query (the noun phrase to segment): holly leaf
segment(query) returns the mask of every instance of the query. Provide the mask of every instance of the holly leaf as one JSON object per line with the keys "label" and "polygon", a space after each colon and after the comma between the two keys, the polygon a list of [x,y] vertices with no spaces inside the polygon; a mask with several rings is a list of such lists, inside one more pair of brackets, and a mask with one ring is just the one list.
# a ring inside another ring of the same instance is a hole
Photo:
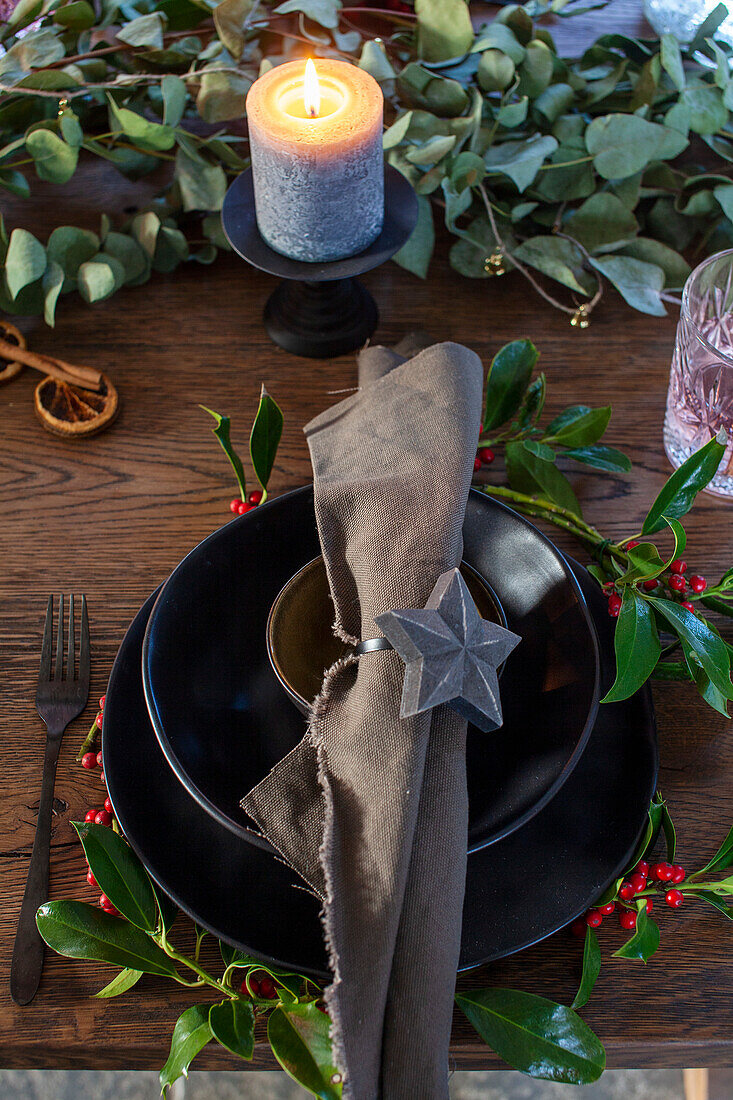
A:
{"label": "holly leaf", "polygon": [[271,1014],[268,1021],[268,1037],[273,1053],[286,1073],[301,1086],[322,1100],[339,1100],[342,1094],[341,1075],[333,1061],[330,1034],[330,1019],[313,1002],[278,1007]]}
{"label": "holly leaf", "polygon": [[123,916],[137,927],[147,932],[155,932],[158,920],[158,912],[155,895],[145,868],[125,840],[108,827],[91,823],[71,822],[81,841],[89,865],[102,893],[106,895]]}
{"label": "holly leaf", "polygon": [[485,408],[483,420],[485,434],[509,420],[519,408],[528,386],[538,358],[538,351],[529,339],[521,339],[504,345],[494,357],[490,366],[487,379]]}
{"label": "holly leaf", "polygon": [[247,1060],[251,1060],[254,1052],[254,1028],[255,1024],[253,1008],[249,1001],[227,999],[212,1006],[209,1013],[209,1024],[212,1035],[221,1045],[236,1055]]}
{"label": "holly leaf", "polygon": [[173,1032],[169,1056],[159,1075],[159,1079],[162,1092],[182,1076],[188,1077],[188,1068],[196,1056],[211,1039],[212,1034],[209,1022],[209,1004],[193,1005],[185,1010],[176,1023]]}
{"label": "holly leaf", "polygon": [[142,976],[142,971],[132,969],[128,968],[124,968],[102,989],[95,994],[95,998],[100,999],[108,999],[122,994],[126,992],[134,986]]}
{"label": "holly leaf", "polygon": [[587,1004],[601,969],[601,953],[598,938],[594,930],[586,925],[586,931],[583,954],[582,973],[580,986],[571,1006],[574,1010],[583,1007]]}
{"label": "holly leaf", "polygon": [[652,534],[664,527],[665,517],[678,518],[689,511],[697,495],[714,477],[724,454],[728,436],[723,428],[716,436],[696,452],[672,474],[658,495],[648,512],[642,527],[642,534]]}
{"label": "holly leaf", "polygon": [[520,492],[541,497],[549,500],[579,516],[582,515],[580,505],[569,482],[554,463],[536,455],[521,442],[510,442],[506,448],[506,466],[508,478],[511,486]]}
{"label": "holly leaf", "polygon": [[614,953],[613,957],[632,959],[638,959],[646,963],[658,948],[660,939],[659,928],[646,912],[646,899],[640,899],[636,901],[637,913],[637,921],[634,933],[625,944]]}
{"label": "holly leaf", "polygon": [[545,442],[568,448],[581,447],[595,443],[604,433],[610,420],[612,411],[610,406],[594,409],[584,406],[573,406],[565,410],[550,423],[543,438]]}
{"label": "holly leaf", "polygon": [[733,828],[731,828],[726,837],[714,855],[702,869],[697,872],[695,878],[709,871],[722,871],[733,867]]}
{"label": "holly leaf", "polygon": [[574,448],[562,451],[562,456],[593,468],[611,472],[630,472],[632,465],[631,460],[622,452],[613,448],[602,445],[595,445],[586,447]]}
{"label": "holly leaf", "polygon": [[689,645],[708,677],[719,691],[728,699],[733,699],[733,687],[730,676],[730,654],[725,644],[717,633],[713,631],[707,622],[685,608],[668,600],[655,597],[648,597],[648,601],[662,617],[666,619],[678,636]]}
{"label": "holly leaf", "polygon": [[652,673],[661,654],[661,645],[654,615],[648,603],[630,586],[625,586],[623,593],[623,600],[616,627],[614,641],[616,660],[616,680],[602,701],[606,703],[617,702],[630,697],[643,685]]}
{"label": "holly leaf", "polygon": [[263,502],[267,496],[267,486],[275,460],[283,428],[283,415],[278,405],[270,396],[262,384],[260,403],[253,424],[250,437],[250,457],[255,474],[263,490]]}
{"label": "holly leaf", "polygon": [[246,500],[246,482],[243,464],[231,442],[230,435],[231,419],[202,405],[198,406],[215,419],[217,425],[212,430],[231,465],[236,477],[240,494],[240,499]]}
{"label": "holly leaf", "polygon": [[36,920],[41,937],[52,949],[65,956],[109,963],[116,966],[168,977],[178,977],[173,961],[148,935],[122,918],[113,916],[96,907],[74,900],[47,902],[38,909]]}
{"label": "holly leaf", "polygon": [[488,988],[457,994],[456,1002],[483,1040],[508,1064],[531,1077],[577,1085],[592,1083],[600,1077],[605,1067],[606,1058],[603,1046],[588,1025],[571,1009],[539,996],[509,989]]}

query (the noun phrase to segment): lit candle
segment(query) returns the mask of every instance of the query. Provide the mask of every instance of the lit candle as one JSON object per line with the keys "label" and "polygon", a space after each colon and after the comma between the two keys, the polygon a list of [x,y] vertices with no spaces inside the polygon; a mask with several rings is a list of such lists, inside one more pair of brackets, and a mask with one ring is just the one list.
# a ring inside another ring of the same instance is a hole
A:
{"label": "lit candle", "polygon": [[336,260],[361,252],[378,237],[382,229],[384,206],[384,174],[382,144],[383,95],[376,81],[366,72],[348,63],[320,58],[316,67],[312,61],[287,63],[269,70],[252,85],[246,100],[257,224],[262,237],[276,251],[294,259],[317,262]]}

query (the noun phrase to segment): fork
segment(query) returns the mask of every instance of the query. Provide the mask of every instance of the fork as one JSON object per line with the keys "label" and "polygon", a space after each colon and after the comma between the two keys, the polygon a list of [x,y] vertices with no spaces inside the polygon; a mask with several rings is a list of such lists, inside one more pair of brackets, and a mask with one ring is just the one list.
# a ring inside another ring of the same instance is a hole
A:
{"label": "fork", "polygon": [[62,736],[68,725],[83,711],[88,697],[90,673],[90,643],[86,596],[81,597],[81,633],[77,675],[75,679],[75,649],[74,596],[70,596],[66,674],[64,679],[64,598],[62,594],[59,598],[59,614],[56,635],[56,653],[53,679],[51,673],[53,621],[53,595],[48,601],[35,706],[47,729],[41,794],[32,855],[18,924],[11,965],[10,986],[12,999],[19,1005],[28,1004],[34,997],[39,984],[43,965],[44,944],[36,925],[36,911],[48,898],[51,819],[56,768]]}

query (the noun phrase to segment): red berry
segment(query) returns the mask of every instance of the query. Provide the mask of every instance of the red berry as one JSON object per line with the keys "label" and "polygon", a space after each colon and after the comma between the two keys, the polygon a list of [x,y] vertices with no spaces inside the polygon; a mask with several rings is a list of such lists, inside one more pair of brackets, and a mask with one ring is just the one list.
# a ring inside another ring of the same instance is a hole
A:
{"label": "red berry", "polygon": [[615,902],[612,901],[602,906],[599,906],[598,909],[602,916],[608,916],[612,914],[616,909]]}
{"label": "red berry", "polygon": [[655,578],[651,578],[643,581],[643,588],[648,591],[655,589],[658,585],[658,580]]}
{"label": "red berry", "polygon": [[706,578],[700,575],[692,575],[689,579],[691,589],[696,593],[702,593],[707,587],[707,583]]}
{"label": "red berry", "polygon": [[96,762],[99,767],[102,767],[103,760],[102,759],[102,751],[98,752],[96,758]]}
{"label": "red berry", "polygon": [[104,808],[109,814],[113,814],[113,808],[109,797],[106,797],[104,804]]}
{"label": "red berry", "polygon": [[100,697],[99,702],[99,707],[102,712],[104,709],[106,698],[106,694]]}
{"label": "red berry", "polygon": [[103,893],[99,899],[98,904],[104,911],[113,915],[118,915],[118,911],[108,898]]}
{"label": "red berry", "polygon": [[679,605],[689,611],[694,613],[695,609],[693,605],[688,601],[682,601]]}
{"label": "red berry", "polygon": [[638,540],[631,539],[627,544],[627,549],[630,550],[635,548],[640,544]]}
{"label": "red berry", "polygon": [[635,894],[634,886],[629,882],[624,882],[619,891],[619,896],[626,901],[631,900]]}
{"label": "red berry", "polygon": [[106,810],[100,810],[95,816],[95,823],[98,825],[107,826],[107,827],[111,826],[112,820],[111,814]]}
{"label": "red berry", "polygon": [[651,913],[653,908],[653,902],[651,898],[647,898],[646,901],[646,910],[647,914]]}
{"label": "red berry", "polygon": [[571,924],[571,931],[572,935],[580,938],[585,936],[586,925],[584,919],[578,919]]}
{"label": "red berry", "polygon": [[668,580],[668,584],[669,588],[675,591],[681,592],[686,591],[687,583],[684,577],[679,574],[673,573]]}
{"label": "red berry", "polygon": [[240,986],[240,992],[243,996],[248,997],[251,995],[246,980],[243,980]]}
{"label": "red berry", "polygon": [[96,717],[95,721],[98,728],[101,730],[103,722],[103,716],[102,712],[99,712]]}
{"label": "red berry", "polygon": [[484,426],[483,422],[481,422],[479,432],[479,436],[481,436],[483,434],[484,430]]}
{"label": "red berry", "polygon": [[686,875],[685,869],[679,865],[674,865],[672,868],[672,873],[669,880],[678,885],[684,880]]}
{"label": "red berry", "polygon": [[622,605],[622,601],[621,597],[614,593],[608,598],[608,612],[611,617],[618,617]]}
{"label": "red berry", "polygon": [[675,909],[682,906],[684,899],[682,892],[676,889],[670,889],[665,896],[665,901],[668,906]]}
{"label": "red berry", "polygon": [[105,787],[106,785],[106,780],[105,775],[103,770],[100,774],[100,778],[101,782]]}
{"label": "red berry", "polygon": [[647,878],[649,874],[649,864],[646,860],[641,860],[634,869],[635,873],[637,873]]}
{"label": "red berry", "polygon": [[230,511],[234,514],[238,514],[239,506],[244,502],[240,499],[236,498],[230,502]]}
{"label": "red berry", "polygon": [[635,893],[639,893],[645,889],[647,884],[647,880],[645,876],[639,873],[634,873],[631,877],[630,881]]}
{"label": "red berry", "polygon": [[656,863],[651,866],[649,875],[653,880],[664,881],[664,879],[666,868],[664,863]]}
{"label": "red berry", "polygon": [[95,878],[90,868],[86,874],[86,879],[89,885],[94,888],[99,888]]}
{"label": "red berry", "polygon": [[253,997],[258,998],[260,995],[260,984],[256,977],[250,976],[248,980],[250,989],[251,989]]}
{"label": "red berry", "polygon": [[85,822],[90,823],[94,822],[95,816],[98,811],[94,809],[89,809],[86,813],[84,818]]}
{"label": "red berry", "polygon": [[488,447],[483,447],[478,451],[478,456],[482,463],[486,464],[490,464],[495,460],[495,455],[492,449]]}
{"label": "red berry", "polygon": [[680,559],[676,559],[671,562],[670,567],[671,572],[675,574],[684,574],[687,569],[687,564],[684,560]]}
{"label": "red berry", "polygon": [[585,916],[585,923],[592,928],[598,928],[602,923],[603,919],[601,913],[596,909],[590,909]]}
{"label": "red berry", "polygon": [[620,914],[619,921],[621,928],[628,930],[632,930],[636,928],[637,917],[636,913],[630,910],[625,910]]}
{"label": "red berry", "polygon": [[238,514],[241,515],[245,514],[254,508],[256,506],[246,502],[240,502],[238,509]]}
{"label": "red berry", "polygon": [[257,490],[250,492],[247,499],[249,503],[256,506],[261,502],[263,495],[262,490]]}
{"label": "red berry", "polygon": [[274,999],[277,995],[276,988],[272,980],[269,976],[265,976],[259,981],[260,996],[265,999]]}
{"label": "red berry", "polygon": [[88,752],[83,755],[81,760],[82,766],[88,769],[93,769],[96,765],[96,755],[92,752]]}
{"label": "red berry", "polygon": [[478,472],[482,467],[482,463],[480,458],[477,455],[474,461],[474,472]]}

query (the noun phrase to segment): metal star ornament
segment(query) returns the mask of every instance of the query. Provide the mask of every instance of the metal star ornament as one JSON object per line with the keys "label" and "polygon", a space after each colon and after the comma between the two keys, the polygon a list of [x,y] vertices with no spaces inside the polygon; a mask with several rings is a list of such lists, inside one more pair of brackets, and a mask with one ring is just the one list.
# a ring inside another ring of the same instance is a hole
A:
{"label": "metal star ornament", "polygon": [[377,625],[404,661],[406,666],[401,703],[400,717],[410,717],[442,704],[448,704],[481,730],[489,732],[500,727],[503,721],[497,674],[497,670],[521,640],[518,635],[481,617],[459,570],[455,567],[440,576],[424,609],[393,610],[375,617]]}

